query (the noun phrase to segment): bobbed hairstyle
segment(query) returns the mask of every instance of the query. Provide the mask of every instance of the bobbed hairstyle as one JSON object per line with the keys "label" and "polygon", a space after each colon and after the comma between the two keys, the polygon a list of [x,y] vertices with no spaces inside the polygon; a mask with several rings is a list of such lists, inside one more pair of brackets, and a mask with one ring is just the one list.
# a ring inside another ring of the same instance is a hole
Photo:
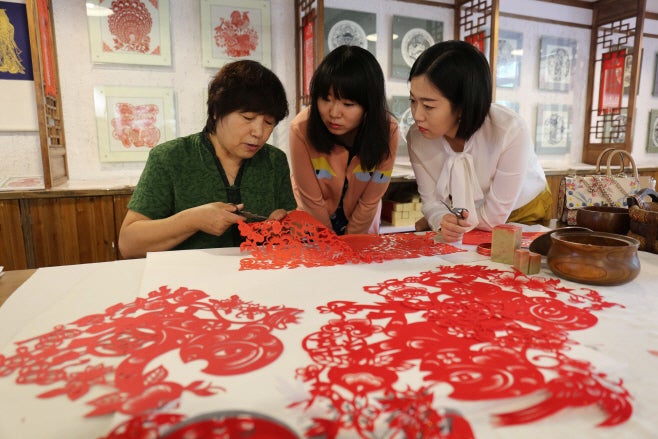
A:
{"label": "bobbed hairstyle", "polygon": [[288,103],[283,85],[279,79],[273,72],[256,61],[248,60],[239,60],[225,65],[218,71],[208,86],[207,119],[204,131],[209,134],[214,132],[218,121],[228,114],[236,111],[249,112],[271,116],[275,119],[275,126],[288,115]]}
{"label": "bobbed hairstyle", "polygon": [[336,98],[354,101],[364,108],[364,117],[352,148],[360,160],[363,169],[372,169],[390,156],[389,142],[390,132],[389,112],[385,96],[384,76],[378,61],[369,51],[358,46],[342,45],[327,54],[313,74],[310,85],[310,113],[307,132],[310,142],[317,151],[324,153],[330,153],[334,146],[339,142],[322,121],[317,104],[318,98],[328,98],[331,89]]}
{"label": "bobbed hairstyle", "polygon": [[435,44],[424,51],[414,62],[409,75],[409,81],[418,76],[424,75],[451,103],[453,111],[461,110],[461,118],[456,137],[467,140],[482,126],[491,106],[492,96],[492,83],[490,67],[486,58],[478,49],[469,43],[457,40],[451,40]]}

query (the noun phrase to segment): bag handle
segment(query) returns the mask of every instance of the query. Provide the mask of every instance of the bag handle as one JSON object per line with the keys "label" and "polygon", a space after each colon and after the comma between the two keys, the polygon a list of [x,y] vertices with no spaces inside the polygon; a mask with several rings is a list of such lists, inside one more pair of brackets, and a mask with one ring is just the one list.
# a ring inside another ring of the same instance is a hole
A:
{"label": "bag handle", "polygon": [[597,158],[596,163],[595,173],[600,175],[600,169],[601,163],[606,155],[607,154],[611,153],[612,151],[616,151],[617,149],[613,147],[608,147],[610,148],[607,148],[602,151],[601,152]]}
{"label": "bag handle", "polygon": [[617,154],[620,156],[620,168],[619,175],[625,175],[624,170],[625,170],[624,161],[624,157],[628,158],[631,165],[633,176],[637,179],[639,179],[639,174],[634,160],[631,154],[624,150],[618,149],[609,155],[608,154],[607,165],[607,170],[606,175],[611,177],[611,162],[613,157]]}

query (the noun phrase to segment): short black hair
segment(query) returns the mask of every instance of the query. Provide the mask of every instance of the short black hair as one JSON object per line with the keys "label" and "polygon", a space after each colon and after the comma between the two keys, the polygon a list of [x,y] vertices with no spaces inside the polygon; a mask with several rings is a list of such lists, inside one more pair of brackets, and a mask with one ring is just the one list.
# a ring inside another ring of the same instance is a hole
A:
{"label": "short black hair", "polygon": [[386,101],[384,77],[381,67],[375,57],[367,50],[358,46],[342,45],[327,54],[315,71],[310,84],[310,113],[307,132],[311,145],[320,152],[329,153],[338,141],[329,131],[324,124],[319,113],[317,103],[318,99],[327,97],[331,89],[337,98],[350,100],[359,104],[364,110],[364,118],[353,146],[364,170],[371,169],[388,158],[390,154],[389,140],[390,136],[390,126],[388,106]]}
{"label": "short black hair", "polygon": [[409,81],[415,77],[423,75],[439,90],[444,97],[450,101],[454,112],[458,110],[462,113],[456,137],[468,140],[482,125],[490,109],[492,98],[492,82],[490,66],[485,56],[475,47],[469,43],[457,40],[450,40],[435,44],[424,51],[415,61],[410,71]]}
{"label": "short black hair", "polygon": [[214,132],[218,121],[228,114],[237,111],[252,112],[273,117],[276,125],[288,115],[288,103],[284,87],[279,79],[273,72],[256,61],[250,60],[239,60],[225,65],[218,71],[208,86],[207,119],[204,131],[208,133]]}

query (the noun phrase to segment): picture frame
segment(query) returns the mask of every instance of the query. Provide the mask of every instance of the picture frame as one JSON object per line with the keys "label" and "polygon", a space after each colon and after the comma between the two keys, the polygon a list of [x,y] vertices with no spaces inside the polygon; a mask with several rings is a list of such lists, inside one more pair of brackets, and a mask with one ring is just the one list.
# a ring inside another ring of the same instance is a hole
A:
{"label": "picture frame", "polygon": [[158,144],[174,139],[176,135],[176,120],[174,100],[174,89],[167,87],[136,87],[114,86],[94,86],[94,98],[100,157],[100,162],[122,162],[145,161],[151,149]]}
{"label": "picture frame", "polygon": [[521,71],[521,65],[523,49],[523,33],[500,29],[498,37],[498,46],[496,68],[496,87],[507,88],[514,88],[520,85]]}
{"label": "picture frame", "polygon": [[349,10],[332,8],[324,8],[324,51],[325,55],[340,45],[356,45],[368,50],[376,57],[376,14],[367,12]]}
{"label": "picture frame", "polygon": [[563,38],[548,36],[541,36],[540,41],[539,87],[540,90],[566,92],[570,91],[577,48],[577,40],[573,39]]}
{"label": "picture frame", "polygon": [[561,154],[569,152],[571,145],[571,106],[567,105],[551,104],[540,104],[537,108],[536,137],[536,143],[535,148],[537,153],[542,154]]}
{"label": "picture frame", "polygon": [[655,55],[654,79],[652,92],[652,96],[658,96],[658,51]]}
{"label": "picture frame", "polygon": [[444,22],[419,18],[394,15],[392,21],[391,50],[391,78],[408,80],[410,69],[417,57],[426,49],[438,42],[443,41]]}
{"label": "picture frame", "polygon": [[622,100],[624,74],[626,53],[626,49],[621,49],[607,52],[602,55],[599,94],[598,111],[598,115],[616,114],[620,112]]}
{"label": "picture frame", "polygon": [[221,67],[229,62],[245,59],[257,61],[266,67],[271,69],[271,21],[270,2],[261,0],[201,0],[200,4],[201,12],[201,28],[202,62],[203,67],[212,68]]}
{"label": "picture frame", "polygon": [[11,105],[0,105],[0,131],[14,131],[18,132],[39,131],[39,125],[37,115],[34,76],[26,4],[0,1],[0,13],[4,15],[3,19],[14,27],[13,40],[8,40],[9,46],[5,48],[2,58],[2,64],[4,68],[0,72],[0,94],[4,102],[11,102]]}
{"label": "picture frame", "polygon": [[[623,48],[626,52],[626,56],[624,62],[623,90],[624,97],[629,94],[631,78],[632,71],[633,51],[633,46],[624,46]],[[643,59],[643,49],[641,49],[640,57],[640,61],[638,69],[641,74]],[[638,72],[637,94],[639,94],[640,75]]]}
{"label": "picture frame", "polygon": [[[160,0],[156,2],[144,1],[136,3],[118,2],[114,3],[109,0],[87,0],[89,38],[92,63],[103,63],[126,64],[157,66],[170,66],[172,62],[171,49],[169,0]],[[131,8],[126,10],[116,11],[110,15],[103,15],[102,11],[114,8]],[[134,21],[138,21],[142,26],[140,35],[135,35]],[[123,26],[131,24],[131,32],[123,32]],[[89,11],[100,11],[93,14]]]}
{"label": "picture frame", "polygon": [[649,117],[648,132],[646,150],[649,153],[658,153],[658,109],[651,109],[649,113]]}
{"label": "picture frame", "polygon": [[409,96],[393,95],[389,101],[390,110],[398,122],[399,136],[397,156],[400,157],[408,157],[408,150],[406,138],[409,129],[415,122],[411,112]]}

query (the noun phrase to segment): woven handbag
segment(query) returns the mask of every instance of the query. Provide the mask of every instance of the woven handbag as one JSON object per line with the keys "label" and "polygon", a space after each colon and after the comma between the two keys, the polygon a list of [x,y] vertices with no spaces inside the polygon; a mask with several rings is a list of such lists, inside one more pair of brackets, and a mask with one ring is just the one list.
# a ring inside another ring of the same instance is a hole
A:
{"label": "woven handbag", "polygon": [[652,189],[645,189],[637,194],[628,198],[629,213],[630,221],[630,230],[627,235],[636,239],[640,242],[639,250],[647,251],[653,253],[658,253],[658,243],[656,240],[658,233],[658,193]]}
{"label": "woven handbag", "polygon": [[[649,176],[639,176],[634,159],[627,151],[612,148],[608,148],[601,152],[598,157],[594,174],[585,176],[565,176],[560,183],[558,198],[557,215],[559,220],[570,225],[576,224],[576,215],[578,209],[589,206],[604,206],[627,207],[627,199],[644,188],[655,189],[655,180]],[[612,157],[620,157],[620,169],[613,175]],[[625,158],[631,165],[631,175],[625,174]],[[607,160],[605,174],[601,170],[602,161],[607,154]]]}

